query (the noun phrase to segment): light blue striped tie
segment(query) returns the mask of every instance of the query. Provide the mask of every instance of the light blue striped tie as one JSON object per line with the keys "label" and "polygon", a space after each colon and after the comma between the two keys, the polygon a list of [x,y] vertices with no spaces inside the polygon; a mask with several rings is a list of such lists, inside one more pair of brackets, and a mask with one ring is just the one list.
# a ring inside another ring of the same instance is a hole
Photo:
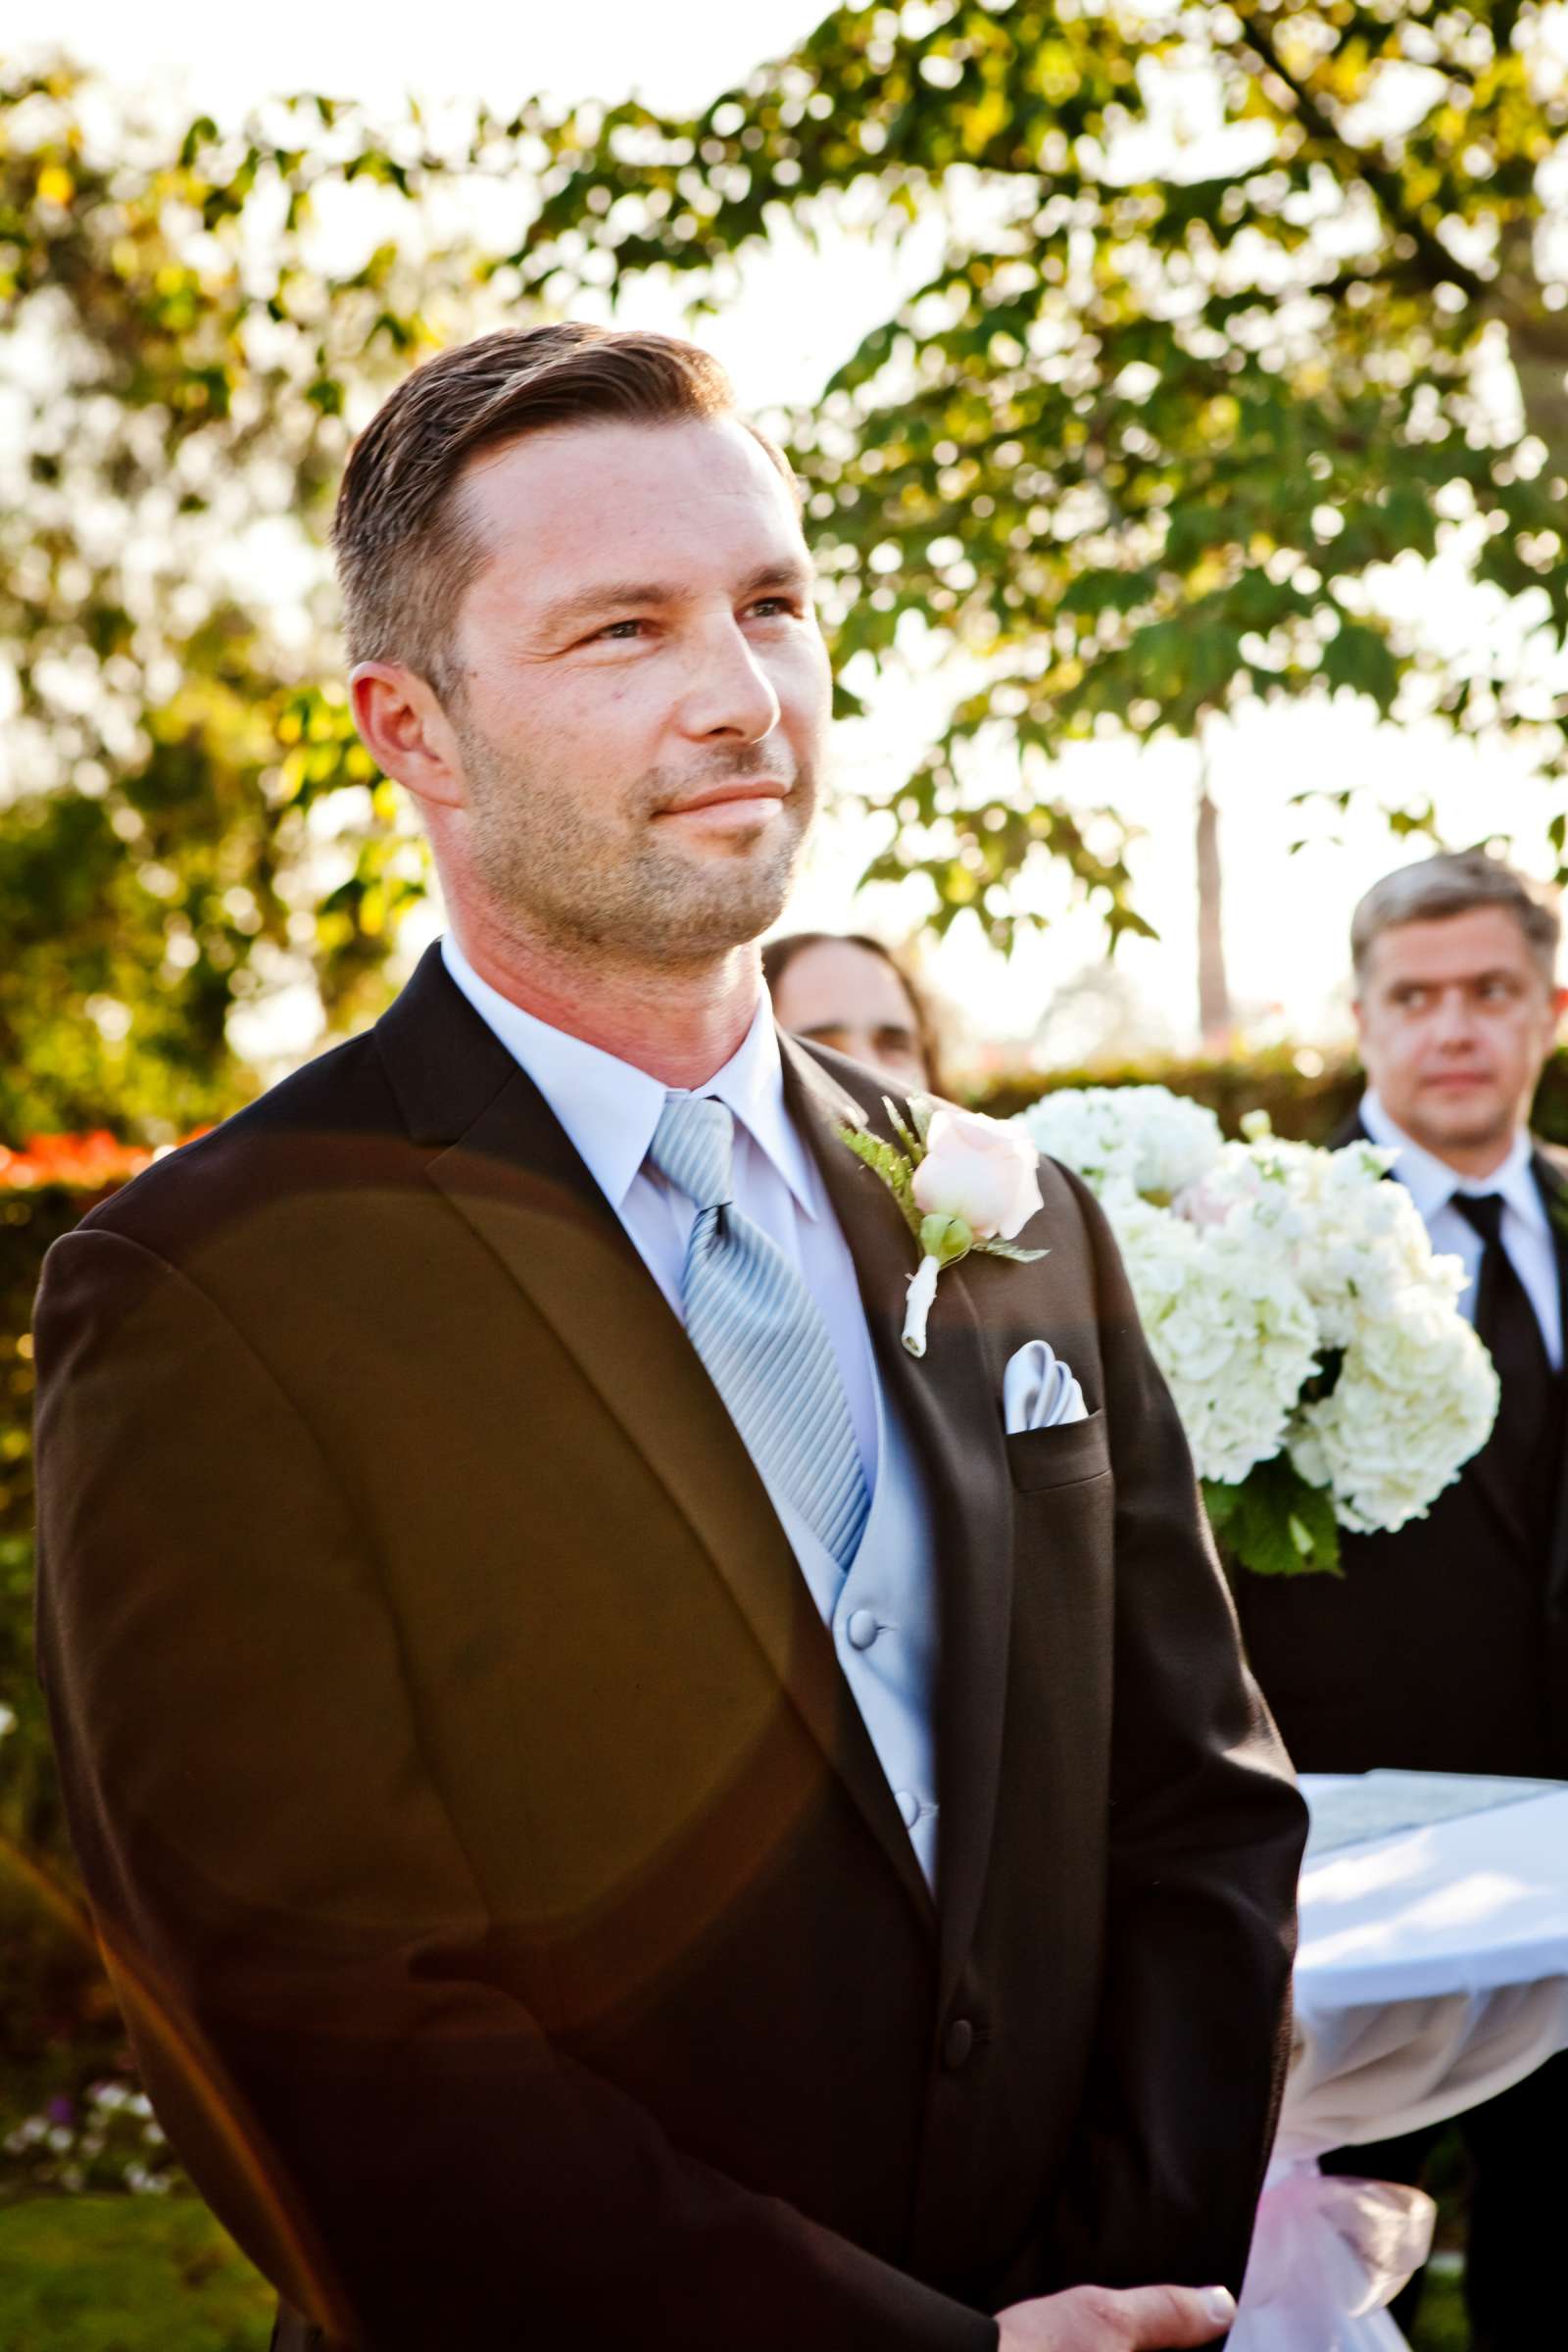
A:
{"label": "light blue striped tie", "polygon": [[833,1348],[823,1318],[802,1280],[770,1238],[732,1206],[733,1117],[717,1099],[668,1094],[648,1155],[653,1165],[697,1206],[683,1269],[682,1295],[688,1335],[766,1484],[791,1503],[846,1572],[858,1545],[870,1505],[862,1466]]}

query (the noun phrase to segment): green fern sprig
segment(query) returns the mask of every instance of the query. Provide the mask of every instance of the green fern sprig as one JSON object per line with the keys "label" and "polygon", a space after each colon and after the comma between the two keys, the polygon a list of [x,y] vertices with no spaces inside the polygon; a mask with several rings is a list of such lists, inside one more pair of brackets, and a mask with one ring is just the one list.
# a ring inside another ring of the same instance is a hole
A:
{"label": "green fern sprig", "polygon": [[[890,1098],[884,1096],[882,1100],[885,1112],[907,1156],[911,1173],[925,1155],[924,1131],[914,1131],[904,1119]],[[911,1101],[909,1108],[919,1123]]]}
{"label": "green fern sprig", "polygon": [[912,1168],[908,1159],[892,1145],[865,1130],[840,1124],[837,1129],[840,1140],[884,1183],[895,1199],[912,1235],[919,1239],[921,1215],[912,1193]]}

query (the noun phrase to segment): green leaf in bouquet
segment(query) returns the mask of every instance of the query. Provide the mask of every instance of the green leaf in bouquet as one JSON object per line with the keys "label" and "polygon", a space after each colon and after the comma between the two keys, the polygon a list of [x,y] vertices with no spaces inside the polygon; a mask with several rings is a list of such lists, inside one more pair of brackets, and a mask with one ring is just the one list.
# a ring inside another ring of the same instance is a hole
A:
{"label": "green leaf in bouquet", "polygon": [[998,1237],[975,1243],[974,1248],[978,1252],[1021,1263],[1035,1262],[1050,1253],[1048,1250],[1026,1249]]}
{"label": "green leaf in bouquet", "polygon": [[1229,1557],[1257,1575],[1290,1577],[1310,1574],[1342,1575],[1339,1531],[1329,1491],[1307,1483],[1283,1454],[1255,1466],[1240,1484],[1202,1481],[1203,1498],[1217,1543]]}

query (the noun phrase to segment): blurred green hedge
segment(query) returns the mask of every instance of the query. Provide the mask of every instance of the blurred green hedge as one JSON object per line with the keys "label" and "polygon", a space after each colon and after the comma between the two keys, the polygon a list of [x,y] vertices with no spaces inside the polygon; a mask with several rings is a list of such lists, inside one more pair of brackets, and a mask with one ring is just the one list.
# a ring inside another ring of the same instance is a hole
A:
{"label": "blurred green hedge", "polygon": [[[1330,1057],[1310,1049],[1281,1046],[1239,1058],[1195,1058],[1006,1075],[963,1091],[971,1107],[999,1117],[1008,1117],[1055,1088],[1158,1084],[1211,1106],[1228,1135],[1239,1136],[1241,1116],[1256,1107],[1268,1112],[1274,1131],[1283,1137],[1324,1143],[1355,1108],[1365,1084],[1357,1064],[1346,1058]],[[1559,1049],[1547,1063],[1531,1116],[1535,1131],[1552,1143],[1568,1146],[1568,1048]]]}
{"label": "blurred green hedge", "polygon": [[[7,1868],[0,1875],[0,2122],[29,2110],[49,2091],[78,2095],[93,2078],[122,2063],[117,2018],[89,1942],[67,1907],[44,1896],[37,1874],[67,1890],[74,1881],[31,1657],[32,1531],[30,1311],[43,1254],[51,1242],[152,1156],[104,1137],[42,1139],[22,1153],[0,1152],[0,1711],[15,1720],[0,1740],[0,1837]],[[1006,1117],[1054,1087],[1157,1083],[1208,1103],[1233,1135],[1245,1111],[1261,1106],[1280,1135],[1324,1141],[1356,1104],[1362,1080],[1353,1065],[1302,1049],[1280,1048],[1241,1060],[1202,1059],[1003,1077],[967,1091],[973,1107]],[[1539,1133],[1568,1145],[1568,1050],[1549,1063],[1534,1112]]]}

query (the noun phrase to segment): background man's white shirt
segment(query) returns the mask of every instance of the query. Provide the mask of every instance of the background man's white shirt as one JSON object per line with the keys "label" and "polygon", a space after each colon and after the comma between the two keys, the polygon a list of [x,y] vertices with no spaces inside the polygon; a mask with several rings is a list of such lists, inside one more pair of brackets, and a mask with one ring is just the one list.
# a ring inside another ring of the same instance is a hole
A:
{"label": "background man's white shirt", "polygon": [[1532,1148],[1528,1134],[1520,1130],[1504,1162],[1484,1179],[1465,1178],[1411,1139],[1389,1114],[1374,1091],[1367,1091],[1360,1107],[1361,1122],[1374,1144],[1398,1152],[1393,1172],[1411,1194],[1427,1227],[1435,1250],[1460,1257],[1471,1279],[1458,1303],[1467,1318],[1474,1322],[1483,1244],[1480,1235],[1453,1204],[1455,1197],[1500,1195],[1504,1202],[1499,1238],[1536,1313],[1551,1367],[1560,1370],[1563,1359],[1562,1308],[1552,1233],[1545,1205],[1532,1171]]}

